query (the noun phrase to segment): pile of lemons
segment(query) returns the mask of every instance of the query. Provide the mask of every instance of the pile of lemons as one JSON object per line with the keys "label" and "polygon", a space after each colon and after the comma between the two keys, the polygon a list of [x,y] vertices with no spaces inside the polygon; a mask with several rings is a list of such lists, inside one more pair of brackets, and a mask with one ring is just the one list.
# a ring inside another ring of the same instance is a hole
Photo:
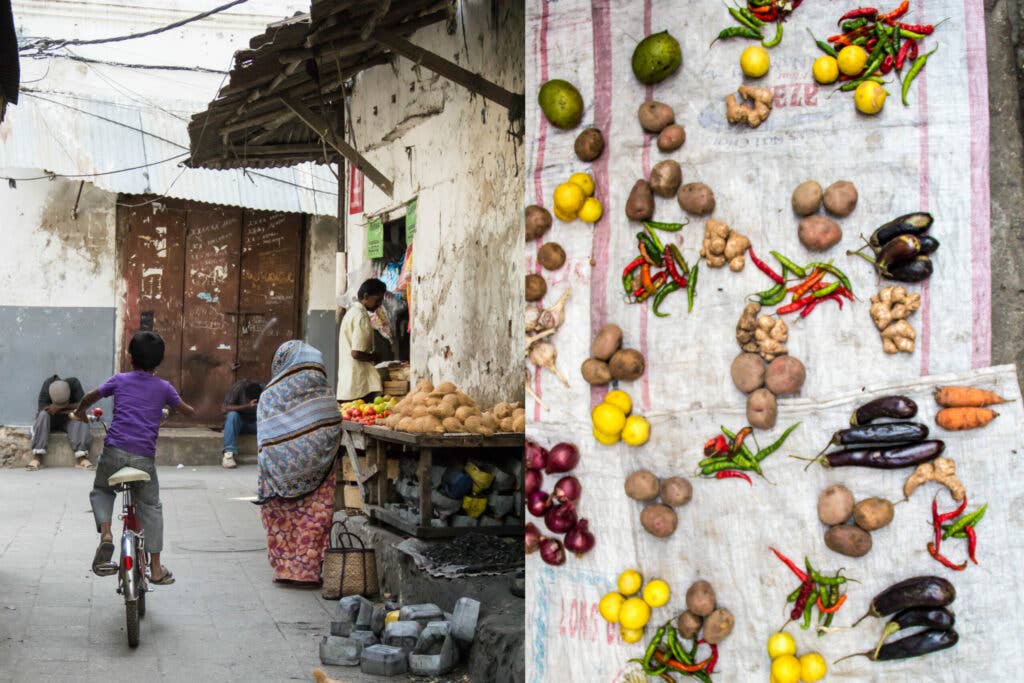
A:
{"label": "pile of lemons", "polygon": [[642,574],[633,569],[622,571],[617,580],[617,591],[610,592],[603,596],[599,603],[599,612],[604,619],[610,623],[618,623],[620,627],[620,636],[626,643],[635,643],[642,640],[644,629],[651,617],[651,610],[666,605],[672,594],[667,583],[660,579],[653,579],[644,586]]}
{"label": "pile of lemons", "polygon": [[824,678],[827,672],[827,666],[823,657],[818,653],[808,653],[797,658],[796,653],[796,644],[792,636],[785,632],[777,632],[770,637],[767,644],[768,653],[772,660],[770,679],[771,683],[814,683]]}
{"label": "pile of lemons", "polygon": [[557,186],[553,194],[553,212],[558,219],[564,222],[570,222],[578,218],[584,222],[593,224],[599,220],[603,213],[603,208],[599,200],[593,196],[595,191],[595,184],[593,179],[589,174],[580,172],[571,175],[568,181]]}
{"label": "pile of lemons", "polygon": [[[812,65],[812,73],[817,83],[828,84],[836,82],[841,74],[851,78],[860,77],[868,62],[869,54],[862,46],[851,45],[843,48],[836,57],[825,55],[818,57]],[[882,110],[888,93],[879,83],[866,79],[858,85],[854,92],[854,102],[858,111],[867,115],[876,115]]]}
{"label": "pile of lemons", "polygon": [[592,409],[592,427],[593,435],[598,442],[604,445],[612,445],[621,441],[632,446],[640,446],[648,441],[650,434],[650,425],[646,418],[638,415],[632,415],[632,401],[628,393],[621,390],[613,390],[606,395],[604,401]]}

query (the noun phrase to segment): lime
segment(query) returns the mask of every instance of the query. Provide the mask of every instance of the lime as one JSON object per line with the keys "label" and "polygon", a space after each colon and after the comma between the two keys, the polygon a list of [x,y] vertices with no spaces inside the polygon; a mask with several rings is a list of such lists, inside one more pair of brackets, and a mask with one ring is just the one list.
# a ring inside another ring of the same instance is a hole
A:
{"label": "lime", "polygon": [[642,598],[650,607],[655,608],[664,606],[669,600],[671,594],[669,585],[663,580],[659,579],[655,579],[647,583],[642,592]]}
{"label": "lime", "polygon": [[621,409],[624,414],[629,415],[632,408],[632,403],[629,394],[621,390],[612,390],[604,397],[604,402],[611,404]]}
{"label": "lime", "polygon": [[767,644],[767,649],[769,657],[773,660],[784,655],[794,655],[796,651],[796,644],[793,638],[790,634],[783,632],[777,632],[770,637]]}
{"label": "lime", "polygon": [[635,76],[642,83],[649,85],[658,83],[677,71],[681,65],[682,61],[681,49],[677,40],[670,35],[666,30],[646,37],[637,45],[632,56],[632,68]]}
{"label": "lime", "polygon": [[887,93],[881,85],[872,81],[863,81],[856,89],[854,95],[854,99],[857,110],[864,114],[870,115],[874,115],[880,112],[883,108]]}
{"label": "lime", "polygon": [[559,79],[552,79],[543,84],[538,95],[538,103],[547,120],[555,127],[568,130],[577,126],[582,118],[584,106],[582,97],[577,89],[567,81]]}
{"label": "lime", "polygon": [[827,672],[827,665],[823,657],[818,653],[808,653],[801,656],[799,659],[801,673],[799,679],[805,683],[815,683],[823,678]]}
{"label": "lime", "polygon": [[630,569],[622,572],[617,580],[617,586],[619,593],[625,596],[633,595],[639,591],[642,585],[642,576],[638,571]]}
{"label": "lime", "polygon": [[617,623],[619,620],[619,612],[624,599],[622,595],[616,592],[610,592],[601,598],[599,605],[599,612],[604,619],[611,623]]}
{"label": "lime", "polygon": [[770,64],[770,57],[768,52],[765,48],[756,45],[747,47],[742,53],[740,59],[740,63],[741,69],[745,76],[752,78],[759,78],[763,76],[768,72]]}
{"label": "lime", "polygon": [[813,75],[816,81],[821,84],[831,84],[837,80],[839,73],[837,59],[829,55],[823,55],[814,61],[812,68]]}
{"label": "lime", "polygon": [[[640,598],[633,597],[625,600],[620,608],[619,615],[619,622],[623,629],[641,629],[650,621],[651,611],[650,606]],[[797,671],[799,671],[799,663],[797,663]]]}

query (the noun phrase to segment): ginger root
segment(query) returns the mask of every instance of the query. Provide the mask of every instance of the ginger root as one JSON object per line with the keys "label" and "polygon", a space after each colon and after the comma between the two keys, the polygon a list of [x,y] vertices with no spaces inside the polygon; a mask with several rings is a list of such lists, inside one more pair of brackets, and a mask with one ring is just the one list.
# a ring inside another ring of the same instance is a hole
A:
{"label": "ginger root", "polygon": [[890,355],[900,352],[913,353],[915,346],[916,332],[907,320],[912,313],[920,308],[920,294],[909,294],[903,286],[890,286],[884,288],[871,298],[870,314],[875,326],[879,329],[884,351]]}
{"label": "ginger root", "polygon": [[965,487],[956,475],[955,463],[951,458],[939,457],[933,461],[920,464],[905,482],[904,491],[905,498],[909,498],[916,488],[928,481],[935,481],[947,487],[953,499],[959,502],[965,498]]}
{"label": "ginger root", "polygon": [[759,353],[758,343],[754,340],[754,335],[757,325],[757,314],[761,308],[760,303],[748,303],[744,308],[736,327],[736,339],[742,350],[746,352]]}
{"label": "ginger root", "polygon": [[712,219],[707,219],[703,243],[700,253],[710,267],[718,268],[728,264],[731,270],[735,272],[741,271],[745,264],[744,253],[751,245],[747,237],[733,230],[723,222]]}
{"label": "ginger root", "polygon": [[782,319],[762,314],[757,320],[754,338],[757,344],[757,351],[765,361],[770,362],[778,356],[787,354],[788,350],[784,343],[788,340],[788,327]]}
{"label": "ginger root", "polygon": [[898,320],[887,327],[881,332],[881,336],[883,343],[883,350],[889,354],[894,354],[901,351],[908,353],[913,353],[915,346],[916,332],[912,326],[905,320]]}
{"label": "ginger root", "polygon": [[[745,123],[752,128],[758,127],[770,114],[774,97],[772,90],[767,88],[757,88],[743,85],[737,88],[742,101],[738,101],[734,94],[729,94],[726,98],[726,117],[728,122],[732,124],[739,123]],[[753,104],[747,104],[748,99]]]}

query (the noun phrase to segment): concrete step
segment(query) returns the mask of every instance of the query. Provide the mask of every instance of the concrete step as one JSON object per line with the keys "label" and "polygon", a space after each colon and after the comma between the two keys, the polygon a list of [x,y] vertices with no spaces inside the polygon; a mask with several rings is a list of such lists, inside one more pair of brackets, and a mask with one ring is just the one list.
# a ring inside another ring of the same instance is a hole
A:
{"label": "concrete step", "polygon": [[[222,454],[222,433],[205,428],[165,428],[160,431],[157,443],[157,464],[167,466],[197,466],[220,465]],[[69,467],[74,465],[74,455],[66,434],[59,432],[51,434],[47,453],[42,462],[47,467]],[[238,441],[239,452],[235,460],[240,464],[256,464],[257,446],[255,435],[241,435]],[[97,460],[103,448],[104,433],[102,428],[94,428],[90,455],[93,462]],[[31,457],[27,451],[23,464],[27,464]]]}

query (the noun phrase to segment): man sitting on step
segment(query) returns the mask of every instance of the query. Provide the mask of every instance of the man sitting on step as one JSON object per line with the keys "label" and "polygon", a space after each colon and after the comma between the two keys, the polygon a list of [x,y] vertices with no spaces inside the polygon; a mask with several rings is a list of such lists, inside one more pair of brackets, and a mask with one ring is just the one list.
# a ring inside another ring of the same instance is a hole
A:
{"label": "man sitting on step", "polygon": [[26,468],[31,471],[38,470],[42,465],[42,458],[46,453],[51,431],[65,431],[68,435],[71,447],[75,454],[77,468],[89,470],[94,468],[88,457],[91,440],[91,431],[88,423],[69,419],[69,415],[77,408],[84,395],[84,390],[79,380],[73,377],[62,379],[56,374],[45,380],[40,390],[38,398],[38,413],[33,426],[31,436],[32,459]]}
{"label": "man sitting on step", "polygon": [[263,389],[262,385],[257,382],[247,379],[241,379],[232,386],[225,398],[222,408],[222,413],[226,415],[223,436],[223,448],[222,467],[229,469],[237,467],[235,459],[237,452],[237,435],[246,433],[255,434],[257,421],[256,412],[258,401]]}

